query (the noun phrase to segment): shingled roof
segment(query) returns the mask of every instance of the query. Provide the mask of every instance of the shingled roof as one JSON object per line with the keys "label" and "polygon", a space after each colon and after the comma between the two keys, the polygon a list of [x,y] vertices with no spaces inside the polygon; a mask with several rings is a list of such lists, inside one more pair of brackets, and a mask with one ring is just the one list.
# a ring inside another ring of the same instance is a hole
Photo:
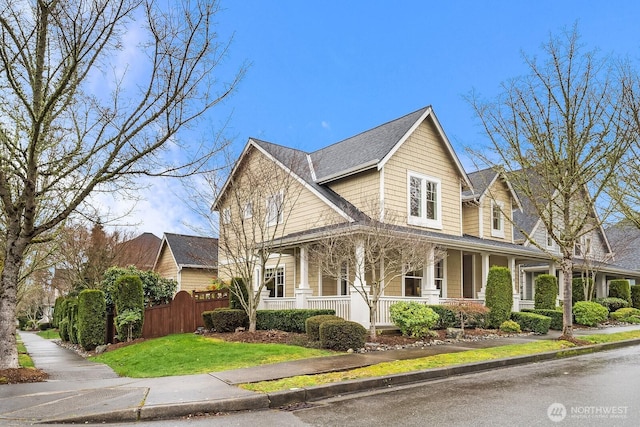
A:
{"label": "shingled roof", "polygon": [[216,268],[218,261],[218,238],[213,238],[178,234],[164,233],[164,239],[175,260],[177,265],[201,268]]}

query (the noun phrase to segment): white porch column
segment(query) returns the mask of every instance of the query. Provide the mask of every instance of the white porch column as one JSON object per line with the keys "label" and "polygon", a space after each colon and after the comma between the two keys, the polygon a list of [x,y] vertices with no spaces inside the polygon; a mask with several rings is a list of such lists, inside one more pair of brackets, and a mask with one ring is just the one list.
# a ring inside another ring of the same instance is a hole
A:
{"label": "white porch column", "polygon": [[[561,280],[560,281],[560,276],[557,275],[558,271],[558,267],[556,263],[552,262],[549,266],[549,270],[548,274],[553,276],[557,278],[558,291],[558,295],[556,299],[556,307],[558,307],[563,299],[561,296],[561,294],[563,290],[563,284]],[[561,275],[562,273],[560,270],[559,273]]]}
{"label": "white porch column", "polygon": [[509,256],[511,257],[507,257],[509,269],[511,270],[512,284],[513,304],[512,311],[516,312],[520,312],[520,293],[516,289],[516,281],[517,273],[516,268],[515,257]]}
{"label": "white porch column", "polygon": [[360,323],[367,329],[370,327],[369,312],[369,306],[361,294],[362,293],[369,295],[370,288],[367,285],[364,277],[365,275],[365,254],[364,241],[360,240],[356,242],[355,253],[355,272],[354,289],[350,294],[350,320]]}
{"label": "white porch column", "polygon": [[564,274],[562,270],[558,270],[558,283],[559,287],[558,294],[558,300],[560,301],[564,301]]}
{"label": "white porch column", "polygon": [[423,270],[423,283],[421,295],[424,298],[426,298],[429,304],[435,305],[439,304],[439,291],[435,285],[435,262],[434,249],[432,248],[427,252],[427,257],[426,264]]}
{"label": "white porch column", "polygon": [[313,292],[309,285],[308,276],[308,250],[306,246],[302,246],[299,248],[300,252],[300,282],[298,286],[294,291],[294,293],[296,300],[296,308],[303,309],[308,307],[307,298],[312,295]]}
{"label": "white porch column", "polygon": [[477,294],[477,299],[485,300],[486,288],[487,280],[489,269],[489,264],[490,258],[489,254],[485,253],[481,253],[481,273],[482,283],[481,290]]}

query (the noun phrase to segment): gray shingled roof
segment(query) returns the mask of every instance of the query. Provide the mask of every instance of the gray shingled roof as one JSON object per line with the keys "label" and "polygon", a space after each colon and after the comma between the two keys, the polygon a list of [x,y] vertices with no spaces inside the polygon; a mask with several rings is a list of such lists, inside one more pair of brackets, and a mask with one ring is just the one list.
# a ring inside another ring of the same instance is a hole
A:
{"label": "gray shingled roof", "polygon": [[606,229],[606,234],[610,243],[614,256],[616,264],[631,270],[640,270],[640,230],[632,223],[628,221],[622,221]]}
{"label": "gray shingled roof", "polygon": [[165,233],[164,236],[177,264],[182,265],[205,267],[211,268],[217,266],[218,256],[218,239],[205,237],[184,235],[179,234]]}
{"label": "gray shingled roof", "polygon": [[349,171],[360,168],[364,165],[372,165],[382,160],[418,120],[430,107],[425,107],[414,112],[366,131],[357,135],[311,153],[311,157],[315,170],[317,181],[322,182],[331,177],[340,175]]}
{"label": "gray shingled roof", "polygon": [[497,172],[491,168],[476,171],[468,174],[468,177],[473,187],[473,191],[469,189],[464,190],[462,194],[464,198],[469,198],[474,197],[478,198],[483,195],[497,174]]}

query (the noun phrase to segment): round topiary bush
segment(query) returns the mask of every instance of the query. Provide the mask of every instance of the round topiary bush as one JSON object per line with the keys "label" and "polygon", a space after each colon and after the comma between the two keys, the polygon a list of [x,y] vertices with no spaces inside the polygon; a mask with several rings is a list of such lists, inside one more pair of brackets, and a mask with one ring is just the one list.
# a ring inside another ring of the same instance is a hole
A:
{"label": "round topiary bush", "polygon": [[609,292],[608,296],[612,298],[619,298],[627,301],[631,306],[632,301],[630,291],[630,284],[628,280],[612,280],[609,284]]}
{"label": "round topiary bush", "polygon": [[501,332],[510,333],[520,333],[521,329],[520,325],[516,322],[512,320],[508,320],[503,322],[500,326],[500,330]]}
{"label": "round topiary bush", "polygon": [[436,325],[439,319],[439,315],[432,309],[423,304],[416,302],[398,302],[390,305],[390,317],[393,323],[400,328],[403,335],[409,336],[417,338],[422,338],[428,335],[430,330]]}
{"label": "round topiary bush", "polygon": [[557,279],[555,276],[547,274],[543,274],[536,277],[535,282],[534,309],[546,309],[551,310],[555,309],[558,293],[558,286]]}
{"label": "round topiary bush", "polygon": [[578,301],[573,307],[573,314],[574,314],[576,323],[587,326],[595,326],[607,320],[609,316],[609,311],[604,307],[598,303],[585,301]]}
{"label": "round topiary bush", "polygon": [[630,307],[625,308],[621,308],[615,311],[610,313],[610,317],[615,320],[620,321],[626,321],[625,319],[629,317],[640,317],[640,309]]}
{"label": "round topiary bush", "polygon": [[621,308],[625,308],[629,306],[629,304],[627,300],[621,298],[611,297],[605,298],[598,298],[593,301],[607,308],[609,312],[614,312]]}
{"label": "round topiary bush", "polygon": [[322,323],[319,330],[321,347],[341,351],[346,351],[350,349],[357,350],[364,346],[368,332],[363,326],[356,322],[341,320],[329,320]]}
{"label": "round topiary bush", "polygon": [[490,268],[487,279],[485,299],[486,307],[490,309],[487,318],[488,326],[494,328],[498,328],[504,321],[509,320],[511,314],[513,303],[513,297],[511,271],[505,267],[499,267],[495,266]]}
{"label": "round topiary bush", "polygon": [[308,336],[310,341],[320,341],[320,328],[321,324],[327,321],[344,320],[338,316],[332,315],[318,315],[307,318],[305,322],[305,331]]}

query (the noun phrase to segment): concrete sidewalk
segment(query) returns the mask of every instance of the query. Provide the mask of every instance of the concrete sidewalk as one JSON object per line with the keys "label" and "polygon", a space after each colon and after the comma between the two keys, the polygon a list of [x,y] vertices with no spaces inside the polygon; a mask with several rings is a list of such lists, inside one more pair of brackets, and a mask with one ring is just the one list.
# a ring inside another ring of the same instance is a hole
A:
{"label": "concrete sidewalk", "polygon": [[[214,413],[279,407],[290,403],[317,399],[334,395],[402,384],[555,358],[557,352],[450,367],[371,379],[357,380],[305,389],[291,390],[270,394],[255,393],[237,388],[235,384],[349,369],[388,361],[423,357],[436,354],[458,352],[476,348],[483,348],[557,338],[559,333],[552,331],[550,335],[502,338],[433,346],[422,349],[409,349],[331,356],[207,374],[143,379],[119,377],[107,366],[88,361],[71,351],[31,333],[21,332],[20,335],[37,367],[49,373],[50,379],[44,383],[0,385],[0,419],[35,423],[50,422],[124,422],[144,419],[175,418],[199,412]],[[606,328],[599,330],[576,331],[576,335],[587,333],[610,333],[626,330],[640,329],[640,325],[616,328]],[[616,344],[589,346],[588,351],[640,344],[640,339]]]}

